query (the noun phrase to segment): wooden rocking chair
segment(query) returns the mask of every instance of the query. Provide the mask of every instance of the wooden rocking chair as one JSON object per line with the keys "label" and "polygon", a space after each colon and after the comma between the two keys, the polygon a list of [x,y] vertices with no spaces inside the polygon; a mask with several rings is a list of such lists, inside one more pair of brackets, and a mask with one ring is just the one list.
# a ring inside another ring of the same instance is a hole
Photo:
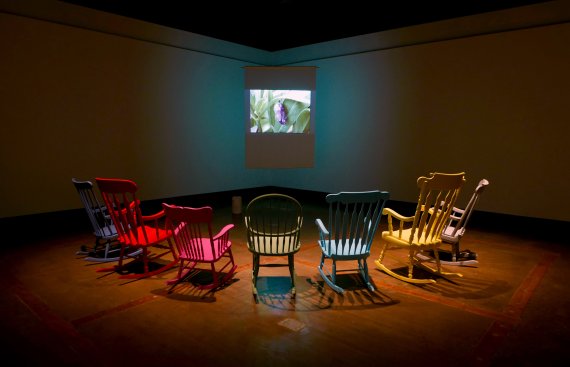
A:
{"label": "wooden rocking chair", "polygon": [[[415,214],[408,217],[404,216],[389,208],[385,208],[383,212],[388,216],[388,231],[381,232],[384,245],[378,258],[375,262],[376,266],[387,274],[404,281],[417,284],[428,283],[436,283],[435,279],[414,277],[414,267],[417,266],[437,275],[444,276],[463,276],[458,273],[443,272],[438,254],[438,249],[442,242],[442,233],[448,221],[461,188],[465,181],[464,173],[451,174],[439,173],[434,173],[429,177],[418,177],[417,184],[420,191]],[[407,258],[407,276],[399,274],[386,266],[383,262],[389,245],[408,249]],[[423,263],[424,261],[417,255],[429,250],[433,251],[436,267],[432,267]],[[398,220],[397,225],[393,224],[394,219]],[[412,224],[407,229],[405,224]]]}
{"label": "wooden rocking chair", "polygon": [[[318,269],[324,281],[335,291],[342,294],[345,290],[337,284],[337,270],[336,265],[337,261],[356,261],[358,265],[358,270],[364,282],[370,291],[375,291],[370,279],[366,260],[369,256],[372,243],[379,224],[384,206],[389,197],[389,192],[371,191],[364,192],[343,192],[327,195],[326,200],[329,204],[329,212],[328,227],[324,225],[321,219],[316,219],[320,237],[318,242],[322,252],[321,260]],[[327,259],[332,260],[332,271],[328,272],[323,268]]]}
{"label": "wooden rocking chair", "polygon": [[[138,188],[135,182],[125,179],[95,178],[116,229],[121,248],[118,266],[101,269],[97,271],[117,271],[122,279],[135,279],[153,276],[171,268],[178,262],[171,240],[172,234],[161,226],[160,220],[165,216],[164,210],[152,215],[143,216],[140,207],[140,202],[136,194]],[[140,249],[141,253],[128,264],[122,264],[127,255],[127,248]],[[143,268],[142,272],[129,272],[129,265],[137,262],[142,263]],[[172,255],[175,259],[165,264],[156,263],[156,260],[168,254]],[[159,249],[159,253],[152,253],[150,248]],[[151,263],[156,266],[151,269]]]}

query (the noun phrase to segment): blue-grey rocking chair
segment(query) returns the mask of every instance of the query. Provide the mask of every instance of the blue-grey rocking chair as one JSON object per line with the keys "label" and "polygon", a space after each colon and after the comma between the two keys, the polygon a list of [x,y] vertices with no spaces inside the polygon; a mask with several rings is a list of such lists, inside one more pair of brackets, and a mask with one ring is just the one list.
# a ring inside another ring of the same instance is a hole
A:
{"label": "blue-grey rocking chair", "polygon": [[[336,265],[337,261],[357,261],[359,273],[370,291],[375,290],[370,279],[366,261],[369,256],[372,243],[376,232],[379,226],[380,220],[384,206],[389,197],[389,192],[374,190],[376,191],[350,192],[343,192],[327,195],[326,200],[329,205],[329,218],[327,228],[319,218],[315,219],[319,230],[319,238],[318,242],[322,252],[321,260],[318,269],[325,282],[335,291],[342,294],[345,290],[337,284],[337,270]],[[328,272],[324,267],[325,263],[328,259],[332,260],[332,271]]]}
{"label": "blue-grey rocking chair", "polygon": [[77,252],[77,255],[86,255],[85,260],[90,261],[103,262],[116,261],[119,259],[120,247],[117,240],[118,235],[106,208],[98,199],[93,189],[93,185],[91,181],[82,181],[72,177],[72,182],[78,193],[89,219],[96,239],[93,247],[82,246],[81,250]]}

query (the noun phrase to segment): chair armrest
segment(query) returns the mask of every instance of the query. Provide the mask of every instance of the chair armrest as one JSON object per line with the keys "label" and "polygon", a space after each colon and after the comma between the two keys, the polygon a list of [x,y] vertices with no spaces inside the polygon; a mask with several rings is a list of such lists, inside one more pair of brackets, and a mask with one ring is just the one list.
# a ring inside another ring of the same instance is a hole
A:
{"label": "chair armrest", "polygon": [[[331,244],[330,237],[330,233],[326,228],[323,223],[321,219],[317,218],[315,221],[319,231],[319,242],[321,247],[322,247],[323,251],[327,251],[327,253],[330,253],[330,248]],[[323,246],[326,246],[326,248],[324,247]]]}
{"label": "chair armrest", "polygon": [[384,208],[382,214],[388,216],[388,230],[391,236],[392,234],[393,236],[394,229],[393,227],[392,218],[396,218],[399,222],[398,231],[398,237],[401,237],[404,225],[402,225],[406,222],[411,222],[414,220],[414,216],[403,216],[392,209],[388,208]]}
{"label": "chair armrest", "polygon": [[452,210],[450,217],[450,220],[455,221],[460,221],[462,217],[465,212],[465,210],[459,208],[453,207]]}
{"label": "chair armrest", "polygon": [[225,226],[213,237],[214,242],[223,236],[232,229],[234,228],[234,224],[229,224]]}
{"label": "chair armrest", "polygon": [[151,221],[159,219],[166,215],[164,210],[161,210],[161,211],[151,215],[146,216],[142,216],[143,221]]}
{"label": "chair armrest", "polygon": [[389,217],[393,217],[401,221],[406,222],[410,222],[414,220],[414,216],[403,216],[392,209],[390,208],[384,208],[383,211],[382,215],[388,215]]}
{"label": "chair armrest", "polygon": [[452,210],[454,212],[461,214],[462,214],[466,211],[464,209],[460,209],[460,208],[453,207]]}
{"label": "chair armrest", "polygon": [[319,230],[322,236],[328,236],[329,234],[328,230],[325,227],[321,219],[317,218],[315,222],[318,227]]}

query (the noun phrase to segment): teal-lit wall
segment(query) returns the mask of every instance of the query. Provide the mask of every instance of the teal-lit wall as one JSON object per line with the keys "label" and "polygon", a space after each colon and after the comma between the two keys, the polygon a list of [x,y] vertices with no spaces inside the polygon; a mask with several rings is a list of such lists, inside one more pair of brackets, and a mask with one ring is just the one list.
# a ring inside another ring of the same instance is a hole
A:
{"label": "teal-lit wall", "polygon": [[416,177],[433,172],[467,172],[467,183],[460,202],[465,203],[480,179],[487,178],[491,183],[478,207],[482,210],[533,217],[570,220],[570,213],[565,209],[570,203],[567,191],[570,173],[563,163],[570,161],[570,150],[567,142],[570,132],[567,115],[570,55],[570,23],[448,40],[316,60],[309,63],[318,67],[316,117],[315,168],[310,170],[275,171],[272,177],[279,185],[328,192],[374,189],[389,190],[395,200],[414,201],[417,194]]}

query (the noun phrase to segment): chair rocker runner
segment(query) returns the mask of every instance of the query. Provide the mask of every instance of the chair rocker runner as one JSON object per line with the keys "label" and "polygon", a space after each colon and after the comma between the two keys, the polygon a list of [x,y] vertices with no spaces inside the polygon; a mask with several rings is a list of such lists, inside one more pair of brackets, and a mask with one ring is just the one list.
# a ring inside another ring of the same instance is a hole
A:
{"label": "chair rocker runner", "polygon": [[[442,276],[463,276],[458,273],[442,272],[441,265],[438,253],[438,249],[442,242],[442,233],[450,217],[454,204],[465,181],[464,173],[451,174],[439,173],[434,173],[428,177],[419,177],[416,184],[420,190],[415,215],[406,217],[389,208],[385,208],[382,212],[388,216],[388,231],[382,231],[382,237],[384,245],[378,258],[375,262],[376,266],[387,274],[404,281],[418,284],[435,283],[435,279],[414,277],[414,267],[416,266],[435,274]],[[383,262],[389,245],[406,248],[408,252],[407,258],[408,270],[407,276],[403,276],[388,268]],[[425,264],[418,254],[431,249],[435,255],[435,268]],[[409,228],[404,228],[407,223]],[[396,226],[394,220],[398,221]]]}
{"label": "chair rocker runner", "polygon": [[[266,266],[288,266],[291,278],[291,293],[294,298],[296,294],[294,262],[294,254],[300,250],[300,235],[303,218],[302,207],[297,200],[289,196],[281,194],[268,194],[256,197],[247,205],[244,217],[247,234],[247,242],[248,250],[253,254],[252,282],[253,294],[256,300],[258,295],[257,284],[259,268]],[[260,264],[261,256],[287,256],[288,260],[287,265],[275,264]]]}
{"label": "chair rocker runner", "polygon": [[[164,217],[164,210],[149,216],[143,216],[140,207],[140,201],[136,195],[138,188],[135,182],[125,179],[95,178],[118,234],[118,240],[121,244],[121,248],[118,265],[111,268],[99,269],[100,272],[109,271],[117,271],[122,279],[136,279],[153,276],[174,266],[178,261],[171,242],[171,233],[160,226],[159,220]],[[141,249],[140,254],[127,264],[124,264],[128,248]],[[175,259],[165,264],[157,264],[156,260],[168,254],[172,254]],[[129,272],[128,270],[133,264],[142,262],[143,272]],[[162,252],[154,253],[150,252],[151,247]],[[151,265],[156,265],[152,270]]]}
{"label": "chair rocker runner", "polygon": [[[232,277],[237,267],[234,262],[231,247],[230,230],[234,228],[234,224],[227,224],[214,236],[212,230],[213,209],[209,207],[195,208],[175,206],[163,203],[163,207],[166,215],[166,226],[172,235],[177,251],[177,256],[179,260],[179,268],[177,277],[167,282],[168,285],[176,285],[197,270],[196,266],[200,263],[210,264],[210,271],[213,279],[211,283],[196,285],[198,289],[214,289],[226,282]],[[227,262],[217,271],[214,265],[223,258],[227,258]],[[225,276],[223,271],[229,267]]]}
{"label": "chair rocker runner", "polygon": [[[75,255],[85,255],[84,260],[95,262],[105,262],[118,261],[121,247],[117,239],[118,234],[105,205],[102,204],[93,190],[93,185],[91,181],[83,181],[72,177],[72,182],[78,193],[82,203],[90,221],[95,239],[95,245],[91,248],[84,246]],[[136,254],[130,253],[131,256]]]}
{"label": "chair rocker runner", "polygon": [[[389,197],[389,192],[373,191],[365,191],[363,192],[343,192],[327,195],[326,200],[329,205],[329,212],[328,227],[324,225],[321,219],[317,218],[316,223],[319,230],[319,238],[318,242],[322,252],[321,259],[318,269],[324,281],[335,291],[342,294],[345,290],[337,284],[337,270],[336,265],[337,261],[357,261],[359,274],[370,291],[376,290],[370,280],[366,259],[370,256],[370,250],[374,237],[379,225],[384,206]],[[332,259],[332,271],[328,272],[324,267],[325,260]]]}
{"label": "chair rocker runner", "polygon": [[[453,207],[452,212],[442,234],[442,241],[450,245],[451,249],[450,251],[439,249],[439,255],[441,264],[448,265],[469,266],[478,264],[477,258],[477,254],[468,250],[461,251],[459,246],[461,238],[464,236],[468,222],[475,206],[481,195],[489,184],[487,179],[480,180],[465,209]],[[417,254],[423,260],[429,260],[434,261],[433,251],[430,251],[426,254]],[[442,256],[449,258],[449,260],[443,260]]]}

